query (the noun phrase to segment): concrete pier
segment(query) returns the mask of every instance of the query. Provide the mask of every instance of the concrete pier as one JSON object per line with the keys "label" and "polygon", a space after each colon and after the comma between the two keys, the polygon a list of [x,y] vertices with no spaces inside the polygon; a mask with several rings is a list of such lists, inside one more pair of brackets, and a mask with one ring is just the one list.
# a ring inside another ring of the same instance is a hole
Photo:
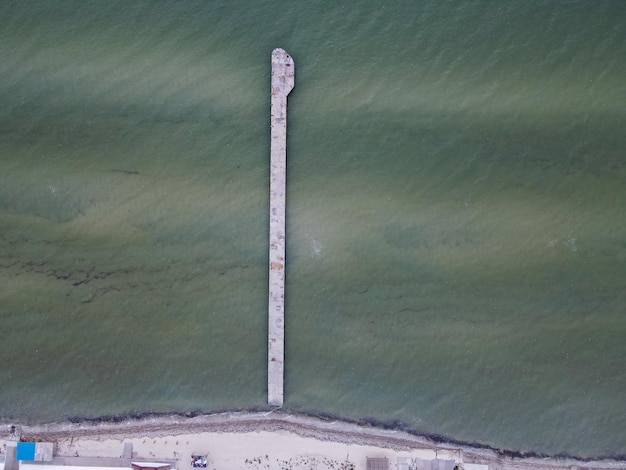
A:
{"label": "concrete pier", "polygon": [[294,87],[295,65],[292,58],[282,49],[276,49],[272,51],[271,94],[271,128],[270,211],[269,256],[268,343],[268,405],[283,406],[284,389],[284,294],[285,272],[285,220],[286,188],[286,145],[287,123],[287,96]]}

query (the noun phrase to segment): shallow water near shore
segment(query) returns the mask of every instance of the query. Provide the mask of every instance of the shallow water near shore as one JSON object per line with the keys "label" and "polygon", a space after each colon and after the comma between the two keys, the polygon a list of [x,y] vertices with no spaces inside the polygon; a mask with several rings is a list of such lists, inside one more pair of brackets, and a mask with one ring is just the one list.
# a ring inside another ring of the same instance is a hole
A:
{"label": "shallow water near shore", "polygon": [[269,58],[272,47],[285,47],[296,61],[296,87],[289,99],[286,408],[348,417],[400,422],[417,431],[505,448],[588,456],[626,455],[626,368],[626,255],[625,114],[623,2],[553,4],[493,2],[465,5],[430,2],[289,3],[285,2],[7,2],[1,4],[0,159],[0,418],[28,422],[47,422],[69,417],[259,407],[265,404],[269,126]]}

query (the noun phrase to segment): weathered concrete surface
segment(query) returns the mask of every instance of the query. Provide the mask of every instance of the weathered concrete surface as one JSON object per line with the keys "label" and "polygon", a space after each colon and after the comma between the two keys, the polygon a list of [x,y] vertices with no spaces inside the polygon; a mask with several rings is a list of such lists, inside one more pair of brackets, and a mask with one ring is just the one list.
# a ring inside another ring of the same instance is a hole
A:
{"label": "weathered concrete surface", "polygon": [[268,404],[274,406],[282,406],[284,397],[284,293],[285,271],[285,215],[286,193],[286,145],[287,123],[287,96],[294,87],[295,65],[292,58],[282,49],[276,49],[272,52],[271,95],[271,149],[269,257],[268,344]]}
{"label": "weathered concrete surface", "polygon": [[6,455],[4,465],[4,470],[19,470],[19,463],[17,460],[17,442],[13,441],[6,441]]}

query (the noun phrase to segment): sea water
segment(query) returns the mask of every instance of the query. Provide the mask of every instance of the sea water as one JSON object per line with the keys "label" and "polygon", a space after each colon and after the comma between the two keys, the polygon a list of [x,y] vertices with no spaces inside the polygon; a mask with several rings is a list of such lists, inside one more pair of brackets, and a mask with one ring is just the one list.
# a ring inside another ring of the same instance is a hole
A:
{"label": "sea water", "polygon": [[626,455],[626,309],[626,134],[625,3],[618,1],[582,2],[288,1],[6,1],[0,4],[0,414],[4,421],[38,422],[116,414],[264,407],[266,399],[266,339],[270,52],[283,46],[296,61],[296,88],[289,97],[286,339],[286,409],[397,423],[417,431],[504,448],[589,456]]}

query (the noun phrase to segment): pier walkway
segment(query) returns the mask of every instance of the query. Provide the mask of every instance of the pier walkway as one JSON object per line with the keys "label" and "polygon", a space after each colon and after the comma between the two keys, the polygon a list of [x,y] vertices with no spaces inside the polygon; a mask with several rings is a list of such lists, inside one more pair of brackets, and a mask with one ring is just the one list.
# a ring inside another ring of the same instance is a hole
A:
{"label": "pier walkway", "polygon": [[271,130],[270,211],[269,250],[269,288],[268,311],[268,404],[279,407],[283,406],[284,388],[284,312],[285,258],[286,153],[287,115],[287,96],[294,87],[295,65],[292,58],[282,49],[276,49],[272,51],[271,94]]}

